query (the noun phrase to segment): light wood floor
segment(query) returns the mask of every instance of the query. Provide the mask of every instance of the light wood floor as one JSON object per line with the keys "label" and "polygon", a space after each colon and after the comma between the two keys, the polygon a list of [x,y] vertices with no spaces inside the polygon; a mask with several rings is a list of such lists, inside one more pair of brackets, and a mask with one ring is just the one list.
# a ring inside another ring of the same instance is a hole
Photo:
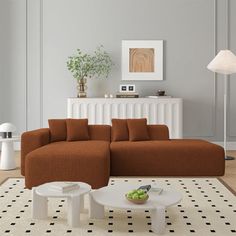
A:
{"label": "light wood floor", "polygon": [[[226,161],[226,168],[225,175],[222,177],[221,177],[235,192],[236,190],[236,160],[231,160],[233,161]],[[13,170],[5,171],[0,170],[0,183],[9,177],[22,177],[20,173],[20,152],[16,152],[16,157],[17,169]],[[236,151],[228,151],[227,153],[228,155],[236,157]],[[213,162],[212,164],[214,164]]]}

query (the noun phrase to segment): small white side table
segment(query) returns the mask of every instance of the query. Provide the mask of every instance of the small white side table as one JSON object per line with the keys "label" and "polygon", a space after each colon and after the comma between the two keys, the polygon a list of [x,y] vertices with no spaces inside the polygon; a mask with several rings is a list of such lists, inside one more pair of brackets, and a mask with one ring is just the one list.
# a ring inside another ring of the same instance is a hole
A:
{"label": "small white side table", "polygon": [[12,138],[0,138],[0,142],[2,142],[1,156],[0,169],[3,170],[8,170],[15,169],[16,167],[15,159],[14,154],[14,148],[13,146],[14,142],[20,141],[20,137],[14,137]]}
{"label": "small white side table", "polygon": [[74,182],[78,184],[79,184],[80,188],[75,190],[64,193],[61,192],[52,188],[51,189],[51,185],[57,183],[55,182],[51,182],[49,183],[43,184],[32,189],[32,195],[33,200],[32,211],[32,217],[35,219],[43,219],[47,218],[47,199],[48,197],[57,198],[67,198],[68,200],[68,224],[72,227],[78,227],[80,223],[80,214],[83,209],[84,201],[83,195],[87,193],[91,190],[91,186],[85,183],[81,182]]}

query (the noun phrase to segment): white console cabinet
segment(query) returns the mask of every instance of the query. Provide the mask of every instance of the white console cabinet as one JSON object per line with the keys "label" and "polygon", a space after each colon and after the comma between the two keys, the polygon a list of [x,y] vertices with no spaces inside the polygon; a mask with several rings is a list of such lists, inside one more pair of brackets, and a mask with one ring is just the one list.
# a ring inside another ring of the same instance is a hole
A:
{"label": "white console cabinet", "polygon": [[147,118],[149,124],[165,124],[168,126],[170,133],[170,138],[182,138],[183,134],[183,103],[182,99],[178,98],[120,98],[68,98],[67,117],[70,118],[88,118],[90,124],[111,124],[111,118]]}

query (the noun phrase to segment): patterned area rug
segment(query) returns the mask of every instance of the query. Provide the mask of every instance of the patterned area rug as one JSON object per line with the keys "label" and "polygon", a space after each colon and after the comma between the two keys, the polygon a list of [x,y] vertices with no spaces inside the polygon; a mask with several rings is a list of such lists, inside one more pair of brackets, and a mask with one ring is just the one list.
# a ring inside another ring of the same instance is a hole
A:
{"label": "patterned area rug", "polygon": [[[31,218],[31,207],[32,203],[30,190],[24,188],[24,178],[10,178],[0,186],[0,235],[12,235],[16,236],[27,235],[68,235],[94,235],[98,236],[107,235],[155,235],[151,230],[151,225],[150,212],[147,210],[142,212],[138,211],[128,211],[112,209],[106,209],[106,215],[105,219],[99,220],[93,220],[88,218],[88,213],[81,214],[81,228],[72,228],[67,225],[67,207],[65,199],[49,199],[49,214],[47,220],[35,220]],[[166,215],[166,230],[165,235],[173,235],[177,236],[196,235],[206,236],[211,235],[223,236],[232,235],[236,235],[236,196],[231,192],[216,178],[118,178],[111,178],[109,184],[114,185],[122,183],[137,184],[143,185],[155,182],[165,189],[175,190],[179,191],[183,194],[183,198],[182,202],[175,206],[168,208]],[[85,207],[88,207],[88,197],[85,200]]]}

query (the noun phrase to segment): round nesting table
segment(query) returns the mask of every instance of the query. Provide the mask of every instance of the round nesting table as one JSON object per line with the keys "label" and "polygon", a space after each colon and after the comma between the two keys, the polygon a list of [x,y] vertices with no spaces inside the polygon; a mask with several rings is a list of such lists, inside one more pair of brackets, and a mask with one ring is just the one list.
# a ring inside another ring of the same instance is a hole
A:
{"label": "round nesting table", "polygon": [[151,214],[152,228],[153,232],[161,234],[165,232],[165,210],[166,208],[178,203],[182,200],[182,196],[179,192],[163,190],[160,195],[154,192],[148,192],[149,198],[147,202],[143,204],[135,204],[128,201],[125,197],[126,193],[133,189],[137,189],[139,186],[130,185],[126,184],[128,185],[123,185],[109,186],[96,190],[90,192],[90,217],[92,218],[99,219],[104,218],[104,206],[115,208],[134,210],[150,210]]}
{"label": "round nesting table", "polygon": [[67,198],[68,204],[68,224],[73,227],[78,227],[80,223],[80,215],[81,211],[83,208],[83,195],[87,193],[91,190],[91,186],[85,183],[81,182],[74,182],[72,183],[77,183],[80,187],[77,189],[67,192],[64,193],[57,190],[55,190],[52,186],[57,182],[49,182],[51,183],[46,183],[39,186],[33,188],[32,191],[33,204],[32,207],[32,217],[36,219],[43,219],[47,218],[47,198]]}
{"label": "round nesting table", "polygon": [[2,142],[1,156],[0,169],[3,170],[8,170],[15,169],[16,167],[16,165],[14,155],[14,150],[13,146],[14,142],[20,141],[20,137],[14,137],[12,138],[0,138],[0,142]]}

